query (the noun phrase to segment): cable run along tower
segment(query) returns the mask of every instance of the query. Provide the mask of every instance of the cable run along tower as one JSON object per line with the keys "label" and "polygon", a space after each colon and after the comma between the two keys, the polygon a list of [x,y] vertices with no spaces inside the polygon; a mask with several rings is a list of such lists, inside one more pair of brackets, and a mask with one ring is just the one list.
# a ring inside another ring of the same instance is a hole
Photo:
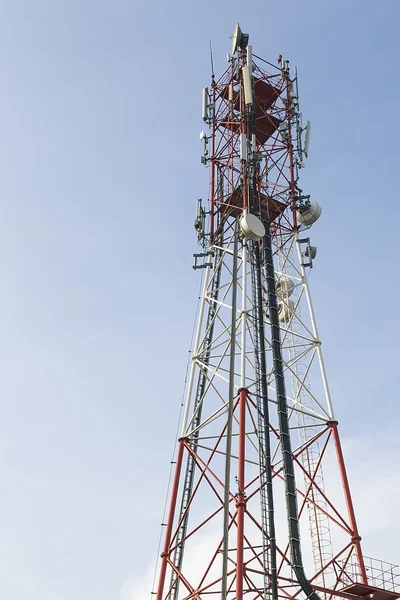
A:
{"label": "cable run along tower", "polygon": [[310,230],[321,214],[321,208],[301,189],[300,174],[308,154],[310,123],[303,125],[300,109],[297,74],[281,56],[275,65],[253,54],[248,37],[236,25],[227,70],[203,90],[202,117],[209,130],[200,134],[204,149],[201,162],[208,168],[210,179],[209,203],[198,202],[195,225],[201,249],[194,257],[203,281],[183,417],[164,530],[157,584],[152,596],[158,600],[234,600],[364,598],[391,600],[399,598],[394,565],[364,557],[334,411],[332,405],[307,275],[316,257],[316,248],[311,245]]}

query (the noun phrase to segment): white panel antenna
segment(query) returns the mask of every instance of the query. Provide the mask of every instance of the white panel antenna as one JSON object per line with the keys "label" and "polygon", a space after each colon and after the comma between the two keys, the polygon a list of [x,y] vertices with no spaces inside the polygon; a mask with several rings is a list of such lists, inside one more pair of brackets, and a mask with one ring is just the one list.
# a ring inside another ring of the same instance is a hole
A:
{"label": "white panel antenna", "polygon": [[240,134],[240,157],[242,161],[247,161],[247,139],[246,134]]}
{"label": "white panel antenna", "polygon": [[250,71],[251,73],[253,69],[252,52],[252,46],[248,45],[246,51],[247,49],[247,65],[250,69]]}
{"label": "white panel antenna", "polygon": [[243,80],[244,94],[245,100],[245,104],[248,105],[253,103],[253,96],[252,85],[251,74],[249,66],[246,66],[242,68]]}
{"label": "white panel antenna", "polygon": [[208,98],[208,88],[203,88],[202,93],[202,117],[203,121],[207,121],[208,119],[208,103],[209,105]]}
{"label": "white panel antenna", "polygon": [[304,153],[307,158],[308,158],[309,150],[310,135],[311,127],[311,122],[309,121],[307,121],[305,138]]}

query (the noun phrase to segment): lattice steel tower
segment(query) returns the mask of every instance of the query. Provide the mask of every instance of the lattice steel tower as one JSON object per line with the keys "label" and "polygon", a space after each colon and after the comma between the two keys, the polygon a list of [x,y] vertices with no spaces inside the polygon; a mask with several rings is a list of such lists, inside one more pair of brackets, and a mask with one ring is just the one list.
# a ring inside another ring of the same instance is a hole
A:
{"label": "lattice steel tower", "polygon": [[313,266],[316,251],[310,242],[309,230],[322,211],[300,187],[299,175],[308,153],[310,124],[303,126],[300,112],[297,73],[289,70],[289,62],[280,56],[274,65],[253,54],[247,38],[237,24],[227,70],[203,90],[203,119],[210,131],[200,135],[205,149],[201,160],[210,172],[209,205],[199,201],[195,226],[202,251],[195,256],[195,265],[204,276],[182,427],[179,439],[155,600],[226,600],[294,598],[371,597],[377,600],[398,599],[393,566],[363,557],[336,421],[333,411],[306,271]]}

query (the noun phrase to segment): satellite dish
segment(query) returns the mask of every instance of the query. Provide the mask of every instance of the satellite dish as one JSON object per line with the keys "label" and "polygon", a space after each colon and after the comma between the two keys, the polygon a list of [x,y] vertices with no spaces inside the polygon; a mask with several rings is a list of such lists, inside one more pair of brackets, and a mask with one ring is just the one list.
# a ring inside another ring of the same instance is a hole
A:
{"label": "satellite dish", "polygon": [[312,260],[315,259],[315,258],[317,254],[317,247],[313,246],[308,246],[305,251],[304,254],[304,255]]}
{"label": "satellite dish", "polygon": [[290,322],[294,315],[295,307],[295,303],[290,299],[286,299],[288,300],[278,302],[278,317],[279,321],[284,322]]}
{"label": "satellite dish", "polygon": [[234,55],[236,51],[239,46],[239,39],[241,36],[241,30],[238,22],[235,27],[235,28],[232,41],[232,53],[230,54]]}
{"label": "satellite dish", "polygon": [[249,35],[247,34],[242,33],[238,22],[235,27],[235,28],[232,40],[232,53],[230,54],[234,55],[236,51],[240,48],[242,49],[246,48],[248,43]]}
{"label": "satellite dish", "polygon": [[291,296],[294,290],[295,285],[291,279],[285,274],[280,275],[276,282],[276,293],[279,299],[283,299],[282,298],[286,299]]}
{"label": "satellite dish", "polygon": [[240,224],[241,230],[244,236],[254,241],[259,241],[265,234],[265,228],[261,220],[257,216],[245,212],[242,216],[240,220]]}
{"label": "satellite dish", "polygon": [[310,137],[311,125],[310,121],[307,121],[305,138],[304,153],[307,158],[308,158],[309,148]]}
{"label": "satellite dish", "polygon": [[297,217],[299,222],[304,225],[310,226],[316,222],[319,218],[321,214],[322,210],[320,206],[315,202],[311,202],[306,205],[300,208],[297,212]]}

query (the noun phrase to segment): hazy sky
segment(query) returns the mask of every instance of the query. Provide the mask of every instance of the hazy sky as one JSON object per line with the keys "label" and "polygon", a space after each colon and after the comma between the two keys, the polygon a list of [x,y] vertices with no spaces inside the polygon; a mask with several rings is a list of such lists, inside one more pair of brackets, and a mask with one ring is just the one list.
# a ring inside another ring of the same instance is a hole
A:
{"label": "hazy sky", "polygon": [[197,197],[207,198],[208,172],[200,163],[200,89],[209,82],[208,38],[212,38],[216,71],[224,69],[236,20],[249,33],[254,52],[274,62],[280,53],[299,66],[301,111],[312,123],[310,158],[302,176],[302,188],[321,204],[324,212],[312,235],[319,252],[310,280],[333,396],[343,438],[366,554],[398,563],[399,426],[398,382],[399,296],[399,151],[399,0],[305,0],[271,1],[109,0],[1,0],[0,5],[0,400],[0,596],[9,600],[137,600],[149,597],[148,583],[157,550],[164,499],[200,278],[191,268],[193,252],[197,251],[193,222]]}

